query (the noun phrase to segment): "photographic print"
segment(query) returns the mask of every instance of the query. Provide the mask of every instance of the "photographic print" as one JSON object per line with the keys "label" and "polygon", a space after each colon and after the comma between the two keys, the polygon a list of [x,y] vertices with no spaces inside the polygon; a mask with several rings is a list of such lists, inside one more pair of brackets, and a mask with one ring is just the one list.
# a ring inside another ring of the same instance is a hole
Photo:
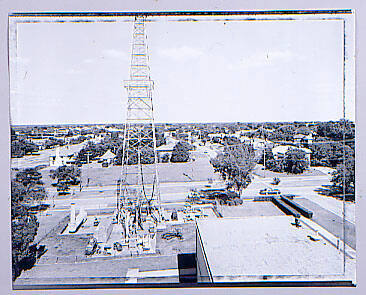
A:
{"label": "photographic print", "polygon": [[11,140],[11,211],[12,276],[14,289],[135,287],[224,286],[356,286],[356,270],[355,103],[354,14],[352,10],[309,11],[194,12],[14,13],[9,15],[9,45]]}

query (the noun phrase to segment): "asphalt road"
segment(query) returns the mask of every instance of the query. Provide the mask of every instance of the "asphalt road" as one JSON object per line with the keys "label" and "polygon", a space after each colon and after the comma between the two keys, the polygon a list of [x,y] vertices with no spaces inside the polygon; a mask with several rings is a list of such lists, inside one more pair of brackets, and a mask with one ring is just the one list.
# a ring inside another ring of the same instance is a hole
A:
{"label": "asphalt road", "polygon": [[[270,187],[279,189],[284,194],[294,194],[297,196],[303,197],[315,203],[334,214],[338,215],[339,217],[343,217],[343,202],[335,198],[320,195],[316,190],[324,185],[330,185],[330,175],[320,175],[316,176],[299,176],[281,177],[281,181],[279,185],[271,185],[273,178],[262,178],[255,175],[252,182],[242,193],[242,198],[251,198],[259,195],[259,190],[261,189]],[[346,202],[346,219],[355,225],[355,204],[351,202]]]}

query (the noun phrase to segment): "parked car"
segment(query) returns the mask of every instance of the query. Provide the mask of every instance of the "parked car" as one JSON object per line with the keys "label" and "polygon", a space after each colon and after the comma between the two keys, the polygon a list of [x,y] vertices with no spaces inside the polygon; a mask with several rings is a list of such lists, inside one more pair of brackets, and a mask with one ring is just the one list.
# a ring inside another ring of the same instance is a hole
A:
{"label": "parked car", "polygon": [[122,251],[122,246],[119,242],[115,242],[113,246],[113,249],[118,251]]}
{"label": "parked car", "polygon": [[96,226],[98,226],[100,222],[97,217],[95,217],[93,225]]}
{"label": "parked car", "polygon": [[260,189],[259,194],[264,195],[280,195],[281,193],[279,189],[276,189],[266,188],[261,190]]}
{"label": "parked car", "polygon": [[88,243],[85,250],[85,255],[92,255],[95,251],[97,247],[97,240],[95,238],[91,238]]}
{"label": "parked car", "polygon": [[173,221],[177,221],[178,220],[178,216],[176,211],[173,211],[171,214],[171,220]]}
{"label": "parked car", "polygon": [[272,183],[274,185],[278,185],[280,183],[280,179],[278,177],[274,177]]}

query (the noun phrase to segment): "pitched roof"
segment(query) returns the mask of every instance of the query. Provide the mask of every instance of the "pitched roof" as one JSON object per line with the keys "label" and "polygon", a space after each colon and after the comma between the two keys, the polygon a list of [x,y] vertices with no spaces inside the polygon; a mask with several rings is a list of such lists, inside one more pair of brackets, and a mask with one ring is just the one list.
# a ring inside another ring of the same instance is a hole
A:
{"label": "pitched roof", "polygon": [[170,143],[162,145],[156,148],[157,151],[172,151],[174,147],[176,144],[176,142],[170,142]]}
{"label": "pitched roof", "polygon": [[104,160],[106,159],[110,159],[116,157],[116,155],[112,152],[109,150],[107,150],[105,154],[100,157],[100,159]]}

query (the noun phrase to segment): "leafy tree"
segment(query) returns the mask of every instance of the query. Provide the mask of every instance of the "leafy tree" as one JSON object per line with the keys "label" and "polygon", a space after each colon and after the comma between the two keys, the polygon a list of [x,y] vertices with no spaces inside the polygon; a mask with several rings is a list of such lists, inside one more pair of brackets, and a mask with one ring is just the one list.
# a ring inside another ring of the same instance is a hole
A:
{"label": "leafy tree", "polygon": [[270,140],[275,141],[292,141],[295,133],[295,127],[291,125],[285,125],[276,129],[273,133],[269,133],[268,136]]}
{"label": "leafy tree", "polygon": [[166,140],[164,136],[164,133],[160,132],[156,132],[155,134],[157,135],[155,135],[156,139],[156,146],[158,147],[162,145],[166,144]]}
{"label": "leafy tree", "polygon": [[[22,270],[31,268],[34,264],[36,259],[35,247],[31,246],[34,239],[39,225],[36,216],[29,212],[29,208],[25,203],[31,198],[36,197],[34,190],[29,190],[29,188],[37,185],[31,182],[34,180],[27,181],[17,178],[19,179],[13,179],[11,183],[11,224],[12,246],[12,279],[15,280],[20,274]],[[27,188],[26,186],[22,183],[27,183]]]}
{"label": "leafy tree", "polygon": [[13,140],[12,138],[11,145],[11,157],[14,158],[20,158],[24,156],[25,155],[33,153],[33,152],[37,152],[39,149],[37,145],[31,142],[27,141],[23,139],[17,139]]}
{"label": "leafy tree", "polygon": [[58,182],[57,185],[57,193],[58,191],[59,195],[63,195],[68,194],[70,189],[69,185],[65,182]]}
{"label": "leafy tree", "polygon": [[270,149],[266,151],[266,169],[275,172],[284,172],[296,174],[302,173],[307,167],[308,163],[305,156],[305,152],[299,149],[294,148],[288,150],[285,155],[281,158],[275,159],[271,150]]}
{"label": "leafy tree", "polygon": [[345,145],[341,142],[326,142],[327,140],[326,138],[322,138],[317,140],[321,143],[314,142],[310,147],[312,151],[312,157],[311,164],[314,166],[324,166],[329,167],[336,168],[339,163],[340,165],[343,161],[343,145],[345,149],[346,157],[354,157],[354,146]]}
{"label": "leafy tree", "polygon": [[71,138],[69,142],[71,144],[78,144],[84,142],[87,138],[84,136],[79,136],[75,138]]}
{"label": "leafy tree", "polygon": [[274,157],[271,149],[268,150],[270,151],[266,151],[266,163],[265,161],[266,166],[265,168],[271,171],[276,172],[284,172],[285,170],[285,162],[284,158],[275,159]]}
{"label": "leafy tree", "polygon": [[190,153],[189,152],[192,147],[190,144],[184,141],[179,141],[173,148],[173,149],[170,161],[173,162],[186,162],[188,161],[190,157]]}
{"label": "leafy tree", "polygon": [[246,135],[251,138],[255,137],[260,138],[266,139],[270,137],[272,135],[271,132],[270,132],[261,126],[262,127],[258,127],[258,129],[253,132],[249,132],[249,134],[247,133]]}
{"label": "leafy tree", "polygon": [[[154,151],[152,147],[145,147],[141,152],[141,163],[144,164],[153,164],[155,160],[155,158]],[[136,162],[137,164],[137,161]]]}
{"label": "leafy tree", "polygon": [[114,163],[116,165],[122,165],[123,151],[123,146],[121,145],[118,149],[116,153],[116,157]]}
{"label": "leafy tree", "polygon": [[71,185],[76,185],[80,183],[81,170],[77,167],[73,165],[74,166],[68,166],[64,165],[66,166],[61,166],[54,170],[49,171],[51,172],[50,176],[53,180],[57,178],[58,183],[70,184]]}
{"label": "leafy tree", "polygon": [[170,158],[169,154],[168,153],[164,154],[161,158],[161,162],[163,163],[165,163],[169,162]]}
{"label": "leafy tree", "polygon": [[331,182],[332,182],[331,193],[333,195],[343,196],[344,192],[346,200],[355,201],[355,161],[354,157],[347,157],[344,162],[345,163],[338,164],[335,172],[333,172]]}
{"label": "leafy tree", "polygon": [[211,142],[214,143],[221,143],[221,138],[216,136],[214,137],[212,137]]}
{"label": "leafy tree", "polygon": [[23,205],[19,205],[17,210],[14,211],[20,212],[24,211],[22,215],[17,215],[16,217],[12,217],[11,234],[12,232],[12,277],[14,281],[20,274],[23,269],[28,269],[34,265],[36,258],[36,253],[32,251],[31,246],[37,232],[39,224],[35,215],[29,214]]}
{"label": "leafy tree", "polygon": [[12,212],[12,216],[16,217],[15,216],[18,214],[15,210],[14,212],[13,209],[16,209],[17,204],[21,204],[23,201],[27,191],[25,186],[20,182],[19,182],[14,179],[12,179],[11,182],[11,192],[12,208],[11,206]]}
{"label": "leafy tree", "polygon": [[305,152],[299,149],[290,149],[286,152],[285,156],[285,160],[284,171],[288,173],[299,174],[301,173],[307,168],[308,164],[307,159],[306,161],[306,156]]}
{"label": "leafy tree", "polygon": [[61,146],[65,145],[65,141],[62,139],[50,138],[46,140],[44,144],[46,150],[47,149],[51,149],[57,146]]}
{"label": "leafy tree", "polygon": [[223,153],[218,154],[215,158],[210,161],[216,172],[220,172],[223,179],[227,181],[227,188],[233,188],[240,194],[242,189],[246,187],[251,182],[250,173],[253,169],[256,163],[255,158],[255,153],[252,145],[248,145],[242,144],[243,145],[226,146]]}
{"label": "leafy tree", "polygon": [[334,122],[333,121],[327,122],[321,122],[317,124],[317,134],[322,137],[326,137],[335,140],[342,140],[343,138],[343,132],[345,136],[345,139],[354,139],[355,137],[355,127],[354,123],[348,120],[343,120],[342,118],[342,120]]}
{"label": "leafy tree", "polygon": [[227,146],[237,145],[241,145],[242,144],[240,140],[238,138],[230,136],[224,136],[223,141],[222,143]]}
{"label": "leafy tree", "polygon": [[[142,164],[153,164],[154,162],[155,157],[154,152],[152,147],[145,147],[141,152],[140,157],[141,155],[141,159],[140,159]],[[138,154],[137,150],[131,149],[129,150],[128,159],[128,165],[134,165],[138,163]],[[118,150],[116,156],[115,165],[122,165],[123,149],[122,145]]]}
{"label": "leafy tree", "polygon": [[106,145],[100,144],[96,144],[90,141],[89,141],[85,147],[81,149],[76,157],[76,163],[85,162],[85,164],[88,160],[91,161],[96,158],[101,156],[106,152],[108,148]]}
{"label": "leafy tree", "polygon": [[36,170],[38,169],[32,168],[27,168],[25,169],[20,171],[16,174],[15,178],[17,182],[21,182],[26,188],[29,184],[37,184],[42,185],[43,183],[41,179],[42,177],[41,173]]}
{"label": "leafy tree", "polygon": [[47,196],[45,189],[43,185],[33,184],[34,185],[29,185],[27,188],[26,194],[27,198],[25,201],[26,202],[29,204],[31,204],[35,202],[39,202],[38,203],[46,198]]}

